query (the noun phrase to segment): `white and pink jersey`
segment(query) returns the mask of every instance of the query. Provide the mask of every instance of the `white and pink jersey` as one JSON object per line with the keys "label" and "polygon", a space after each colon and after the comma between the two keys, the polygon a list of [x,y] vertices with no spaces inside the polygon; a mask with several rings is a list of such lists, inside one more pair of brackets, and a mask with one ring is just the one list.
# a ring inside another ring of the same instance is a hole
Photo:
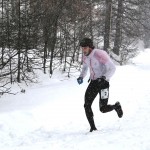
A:
{"label": "white and pink jersey", "polygon": [[116,69],[115,65],[114,64],[107,53],[103,50],[95,49],[93,49],[89,56],[83,56],[83,65],[82,70],[80,76],[84,78],[85,77],[87,73],[88,67],[90,68],[90,79],[93,80],[97,80],[95,79],[102,77],[100,76],[105,76],[107,81],[111,78],[114,73]]}

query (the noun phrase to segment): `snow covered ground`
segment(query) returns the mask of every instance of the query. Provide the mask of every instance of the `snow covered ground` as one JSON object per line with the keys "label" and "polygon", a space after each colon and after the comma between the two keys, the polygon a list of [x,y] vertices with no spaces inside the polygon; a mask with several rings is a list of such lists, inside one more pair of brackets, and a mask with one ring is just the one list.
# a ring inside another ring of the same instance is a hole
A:
{"label": "snow covered ground", "polygon": [[150,82],[150,49],[146,49],[145,51],[140,53],[140,55],[133,59],[133,64],[122,66],[118,66],[116,73],[111,80],[110,95],[109,103],[112,104],[117,101],[121,102],[124,112],[123,118],[119,119],[115,111],[110,113],[104,114],[100,113],[98,105],[98,95],[93,104],[93,109],[95,117],[95,121],[98,131],[92,133],[88,133],[89,129],[89,125],[86,119],[83,106],[84,102],[84,93],[88,85],[87,81],[87,77],[82,85],[78,85],[75,77],[68,80],[62,80],[59,78],[53,77],[53,79],[49,79],[47,75],[43,75],[42,82],[34,86],[26,87],[26,94],[20,93],[14,96],[12,95],[4,95],[0,100],[0,150],[61,150],[111,150],[109,149],[118,150],[150,150],[150,116],[149,118],[150,110],[150,90],[149,86]]}

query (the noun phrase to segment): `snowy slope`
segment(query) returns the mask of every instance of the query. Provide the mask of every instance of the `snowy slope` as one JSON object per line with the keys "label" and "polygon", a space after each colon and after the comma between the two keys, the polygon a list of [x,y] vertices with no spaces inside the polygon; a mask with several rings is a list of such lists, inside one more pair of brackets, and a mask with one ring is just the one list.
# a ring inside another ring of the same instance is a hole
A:
{"label": "snowy slope", "polygon": [[41,150],[84,150],[82,149],[91,150],[108,150],[112,149],[117,150],[150,150],[150,116],[149,118],[150,110],[150,94],[149,90],[150,78],[150,49],[147,49],[133,60],[133,64],[124,66],[118,66],[116,73],[111,81],[109,104],[113,104],[117,101],[121,102],[124,112],[123,118],[119,119],[117,116],[115,111],[110,113],[105,114],[99,113],[98,102],[98,96],[93,103],[93,109],[95,117],[95,121],[98,131],[92,133],[88,133],[89,129],[89,126],[85,116],[83,107],[84,101],[84,93],[88,84],[86,78],[83,84],[79,86],[76,82],[76,78],[62,81],[62,80],[54,78],[50,80],[45,74],[43,77],[43,82],[35,86],[28,87],[25,94],[19,94],[14,96],[10,95],[4,95],[0,100],[0,150],[34,150],[32,149]]}

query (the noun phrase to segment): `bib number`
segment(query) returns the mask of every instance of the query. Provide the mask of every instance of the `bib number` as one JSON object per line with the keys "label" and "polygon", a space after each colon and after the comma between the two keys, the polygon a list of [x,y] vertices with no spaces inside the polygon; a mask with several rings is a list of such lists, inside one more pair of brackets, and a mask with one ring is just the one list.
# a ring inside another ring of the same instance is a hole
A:
{"label": "bib number", "polygon": [[109,91],[107,87],[106,89],[102,89],[101,92],[101,99],[107,99],[109,96]]}

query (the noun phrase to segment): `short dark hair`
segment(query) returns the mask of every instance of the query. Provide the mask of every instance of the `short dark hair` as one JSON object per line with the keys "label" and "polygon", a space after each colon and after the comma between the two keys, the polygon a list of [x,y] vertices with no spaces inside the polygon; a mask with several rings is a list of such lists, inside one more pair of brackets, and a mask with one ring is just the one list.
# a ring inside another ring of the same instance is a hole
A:
{"label": "short dark hair", "polygon": [[80,46],[83,47],[87,47],[88,46],[93,49],[95,48],[93,44],[93,43],[92,39],[88,38],[83,38],[80,42]]}

